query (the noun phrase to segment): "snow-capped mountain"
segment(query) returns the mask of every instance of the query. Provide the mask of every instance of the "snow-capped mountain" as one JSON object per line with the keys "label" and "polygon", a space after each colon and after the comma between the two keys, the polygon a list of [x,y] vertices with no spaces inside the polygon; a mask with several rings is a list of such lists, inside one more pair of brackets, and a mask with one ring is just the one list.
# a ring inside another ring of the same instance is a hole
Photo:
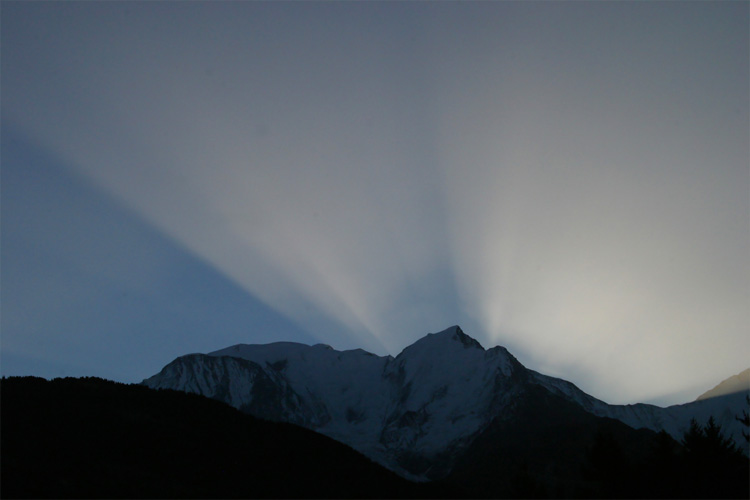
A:
{"label": "snow-capped mountain", "polygon": [[152,388],[165,388],[197,393],[223,401],[241,410],[262,418],[290,422],[315,430],[347,444],[374,460],[407,477],[434,479],[448,473],[457,455],[492,422],[507,418],[514,404],[531,386],[544,388],[553,394],[573,402],[594,415],[618,419],[634,428],[663,429],[678,439],[694,416],[700,423],[713,415],[724,428],[739,438],[741,425],[733,419],[746,407],[743,392],[666,408],[642,404],[621,406],[609,405],[588,395],[569,382],[546,376],[525,368],[503,347],[485,349],[456,325],[437,334],[430,334],[406,348],[397,356],[380,357],[359,349],[341,352],[322,344],[311,346],[287,342],[258,345],[237,345],[207,354],[193,354],[180,357],[143,383]]}
{"label": "snow-capped mountain", "polygon": [[745,398],[750,394],[750,386],[745,386],[736,392],[728,392],[712,397],[703,398],[689,403],[670,406],[666,408],[641,403],[629,405],[610,405],[585,393],[569,382],[544,375],[531,371],[536,382],[556,394],[575,402],[589,412],[597,416],[617,419],[635,429],[646,428],[657,432],[663,430],[679,441],[689,427],[692,418],[703,425],[711,416],[721,426],[725,435],[732,438],[748,455],[748,446],[742,435],[742,425],[734,418],[741,415],[743,410],[748,410],[748,404]]}

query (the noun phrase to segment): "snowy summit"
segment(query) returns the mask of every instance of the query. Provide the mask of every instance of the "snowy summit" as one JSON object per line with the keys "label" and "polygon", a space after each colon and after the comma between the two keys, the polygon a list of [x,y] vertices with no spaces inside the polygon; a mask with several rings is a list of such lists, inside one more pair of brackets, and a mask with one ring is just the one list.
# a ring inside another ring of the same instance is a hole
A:
{"label": "snowy summit", "polygon": [[615,418],[634,428],[662,429],[678,438],[694,416],[703,422],[713,415],[736,438],[740,438],[740,429],[732,417],[743,409],[745,392],[736,393],[666,408],[643,404],[620,406],[607,404],[585,393],[569,382],[540,374],[524,367],[503,347],[484,348],[457,325],[437,333],[429,334],[406,348],[397,356],[378,356],[360,349],[339,351],[322,344],[311,346],[288,342],[254,345],[239,344],[206,354],[193,354],[180,357],[143,382],[149,387],[174,389],[197,393],[223,401],[241,410],[262,418],[299,424],[345,443],[405,477],[429,479],[440,477],[450,470],[454,457],[495,420],[509,418],[516,403],[535,387],[572,402],[596,416]]}

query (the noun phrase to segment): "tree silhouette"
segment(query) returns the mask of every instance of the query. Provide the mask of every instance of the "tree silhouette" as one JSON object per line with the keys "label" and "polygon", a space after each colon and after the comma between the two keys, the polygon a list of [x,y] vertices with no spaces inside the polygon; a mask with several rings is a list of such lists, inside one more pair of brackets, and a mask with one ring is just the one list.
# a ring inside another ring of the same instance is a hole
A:
{"label": "tree silhouette", "polygon": [[595,483],[597,496],[611,498],[627,496],[625,480],[628,476],[627,472],[629,465],[621,446],[611,433],[599,431],[595,434],[593,442],[587,453],[585,469],[586,476]]}
{"label": "tree silhouette", "polygon": [[747,498],[750,487],[748,485],[748,461],[731,438],[724,436],[720,427],[711,416],[704,426],[700,426],[695,419],[691,420],[690,426],[684,435],[682,442],[685,450],[683,468],[687,480],[688,494],[695,498]]}
{"label": "tree silhouette", "polygon": [[[736,416],[735,419],[743,424],[746,428],[750,429],[750,415],[747,410],[742,410],[742,417]],[[748,443],[750,443],[750,431],[741,431],[743,436]],[[746,395],[745,398],[749,407],[750,405],[750,395]]]}
{"label": "tree silhouette", "polygon": [[679,455],[681,448],[680,444],[669,435],[666,431],[662,430],[656,436],[646,460],[641,475],[642,483],[639,497],[668,498],[683,497],[688,496],[677,485],[681,484],[680,479],[682,472],[680,466]]}

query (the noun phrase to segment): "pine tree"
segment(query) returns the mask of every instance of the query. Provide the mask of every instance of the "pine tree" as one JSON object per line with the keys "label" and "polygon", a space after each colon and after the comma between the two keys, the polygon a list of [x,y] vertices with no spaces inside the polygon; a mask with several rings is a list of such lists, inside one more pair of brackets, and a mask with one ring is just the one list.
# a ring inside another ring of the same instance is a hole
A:
{"label": "pine tree", "polygon": [[[747,410],[742,410],[742,417],[736,416],[735,419],[743,424],[745,427],[750,429],[750,415]],[[750,432],[744,430],[741,431],[743,436],[748,443],[750,443]],[[750,395],[746,395],[745,399],[746,399],[748,406],[750,406]]]}
{"label": "pine tree", "polygon": [[596,484],[598,489],[597,494],[603,497],[612,498],[624,495],[624,487],[623,480],[627,475],[626,471],[628,467],[626,458],[620,445],[611,433],[598,431],[594,437],[592,445],[588,450],[587,457],[586,476]]}
{"label": "pine tree", "polygon": [[697,421],[695,418],[691,418],[689,429],[685,432],[681,441],[682,444],[688,453],[701,453],[705,446],[705,436],[703,428]]}
{"label": "pine tree", "polygon": [[731,438],[724,436],[719,425],[715,421],[712,415],[708,420],[703,430],[707,445],[708,451],[714,455],[735,454],[738,450],[737,446]]}
{"label": "pine tree", "polygon": [[748,465],[747,460],[732,439],[723,435],[721,428],[711,416],[704,426],[700,426],[695,419],[691,420],[690,427],[685,433],[682,442],[685,449],[684,462],[684,476],[687,480],[688,495],[699,498],[721,498],[748,497],[747,477]]}

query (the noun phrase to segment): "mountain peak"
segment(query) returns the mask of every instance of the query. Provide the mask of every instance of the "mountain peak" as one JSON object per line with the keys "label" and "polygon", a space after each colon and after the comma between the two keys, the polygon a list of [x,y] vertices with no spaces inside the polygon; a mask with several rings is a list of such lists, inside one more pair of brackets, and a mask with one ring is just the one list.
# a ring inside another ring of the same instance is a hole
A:
{"label": "mountain peak", "polygon": [[485,350],[479,342],[466,334],[463,331],[457,324],[442,331],[435,333],[430,333],[405,348],[398,357],[400,357],[407,353],[412,356],[419,352],[429,353],[436,352],[448,352],[455,351],[460,348]]}
{"label": "mountain peak", "polygon": [[464,333],[462,329],[457,325],[453,328],[455,328],[455,334],[458,340],[466,347],[476,347],[484,350],[484,347],[475,339]]}
{"label": "mountain peak", "polygon": [[[492,424],[520,415],[519,398],[533,398],[546,393],[541,402],[562,401],[566,406],[575,405],[596,416],[614,418],[632,427],[666,431],[678,439],[694,417],[702,424],[711,414],[737,443],[743,442],[741,423],[734,417],[747,407],[743,393],[663,409],[648,405],[611,406],[585,393],[571,383],[528,370],[503,347],[485,348],[455,325],[439,332],[428,334],[404,349],[396,358],[375,356],[362,350],[338,351],[324,344],[308,345],[286,342],[257,345],[237,345],[206,355],[197,354],[180,357],[143,383],[149,387],[177,389],[197,393],[223,401],[243,411],[265,419],[289,422],[309,428],[345,443],[395,471],[418,479],[439,478],[452,468],[458,452]],[[747,371],[718,386],[733,393],[736,379],[747,389]],[[532,406],[529,410],[538,411],[547,406]]]}
{"label": "mountain peak", "polygon": [[478,348],[484,350],[484,347],[475,339],[466,334],[458,325],[454,325],[440,332],[429,334],[423,339],[431,339],[435,341],[439,339],[449,339],[450,341],[459,342],[466,348]]}

